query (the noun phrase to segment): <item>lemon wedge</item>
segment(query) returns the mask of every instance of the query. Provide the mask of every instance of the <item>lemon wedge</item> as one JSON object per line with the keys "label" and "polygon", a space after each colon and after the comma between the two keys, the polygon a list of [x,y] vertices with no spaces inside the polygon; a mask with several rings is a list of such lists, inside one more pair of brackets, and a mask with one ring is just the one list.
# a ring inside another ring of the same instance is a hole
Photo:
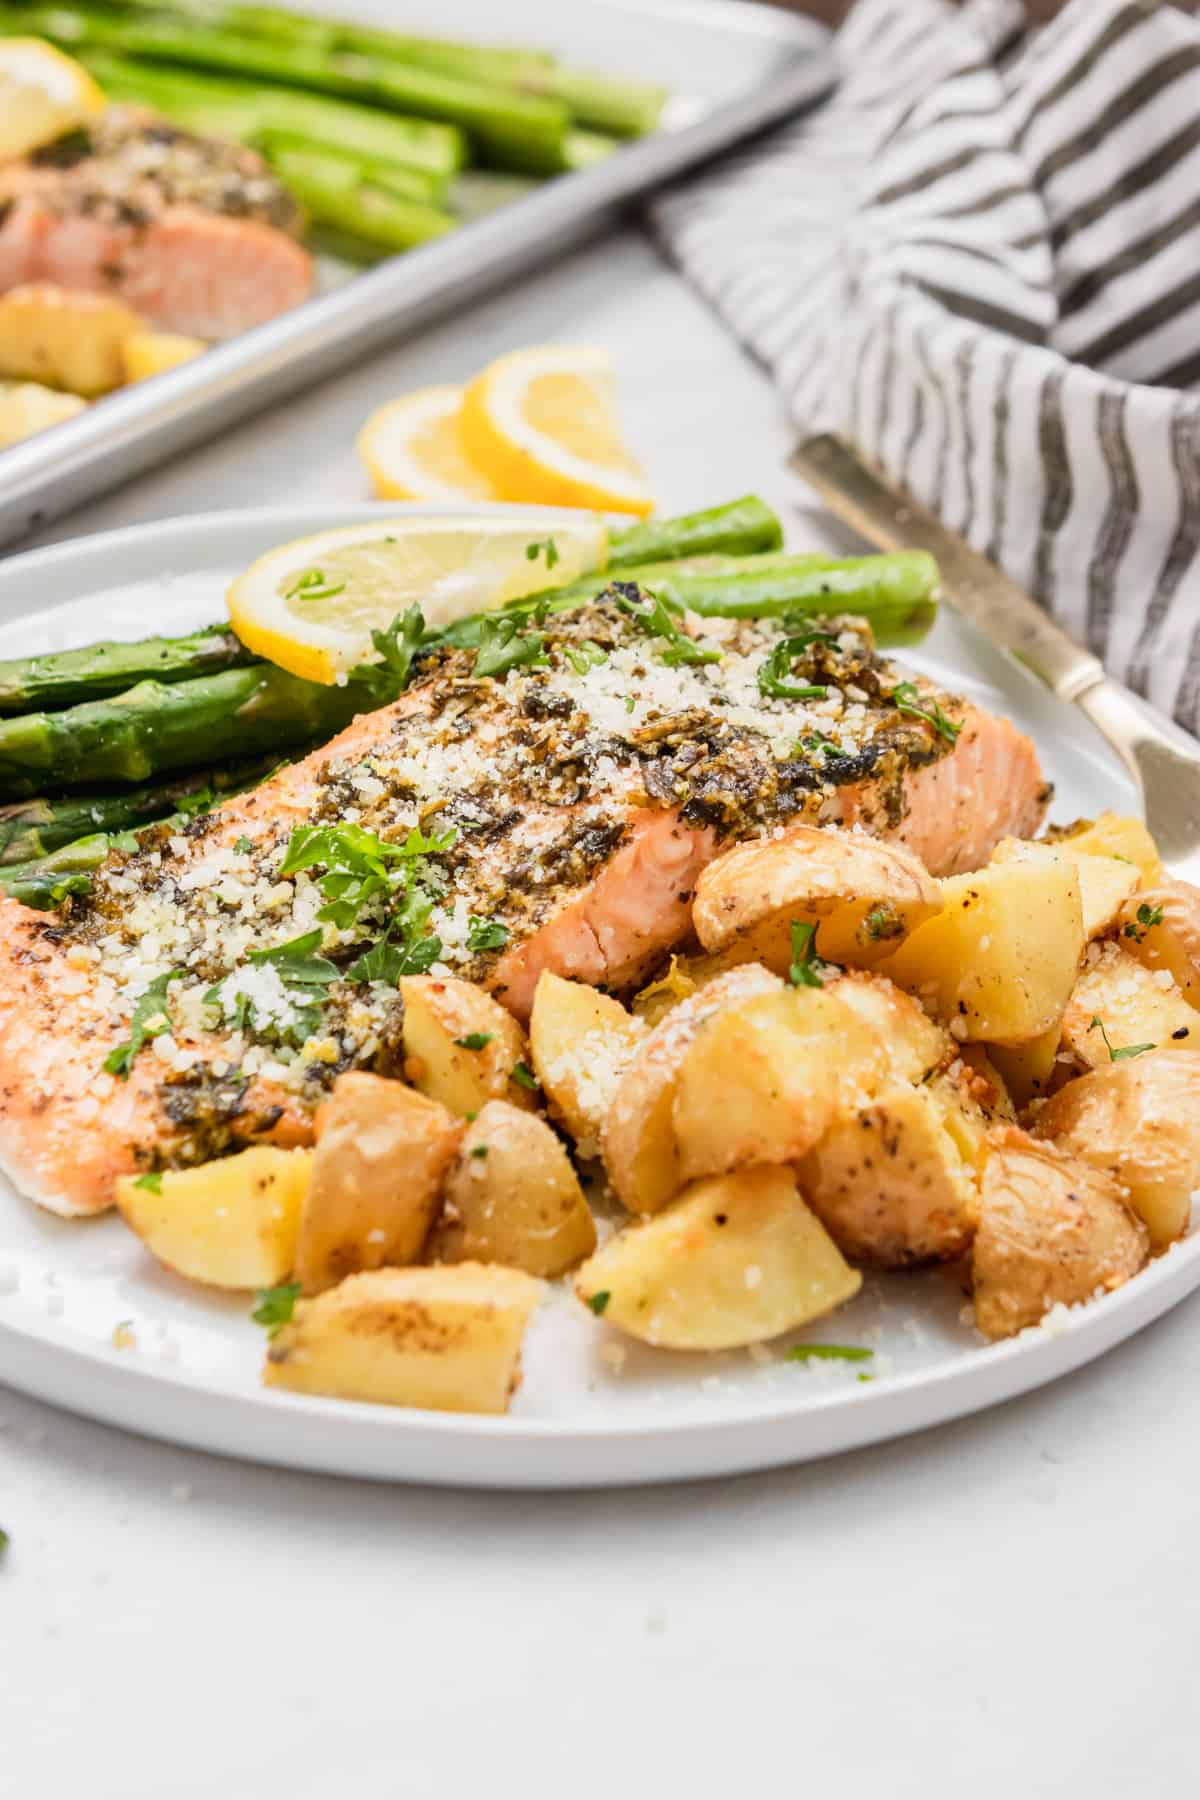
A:
{"label": "lemon wedge", "polygon": [[600,519],[584,517],[548,522],[545,514],[500,516],[387,515],[376,523],[329,530],[285,544],[259,558],[229,589],[227,600],[232,627],[247,647],[298,676],[330,685],[361,663],[378,660],[371,637],[414,604],[420,605],[427,625],[436,627],[605,568],[608,530]]}
{"label": "lemon wedge", "polygon": [[0,39],[0,161],[24,156],[79,127],[104,110],[106,102],[101,90],[85,68],[46,42],[35,38]]}
{"label": "lemon wedge", "polygon": [[380,498],[452,502],[459,500],[489,501],[502,498],[492,481],[469,461],[463,448],[459,423],[465,389],[450,384],[420,390],[380,407],[367,420],[357,439],[358,450],[370,477],[374,493]]}
{"label": "lemon wedge", "polygon": [[617,416],[615,379],[610,357],[601,349],[549,346],[518,351],[499,358],[466,388],[459,425],[463,447],[470,462],[485,473],[503,499],[649,515],[654,501],[643,472],[623,442]]}

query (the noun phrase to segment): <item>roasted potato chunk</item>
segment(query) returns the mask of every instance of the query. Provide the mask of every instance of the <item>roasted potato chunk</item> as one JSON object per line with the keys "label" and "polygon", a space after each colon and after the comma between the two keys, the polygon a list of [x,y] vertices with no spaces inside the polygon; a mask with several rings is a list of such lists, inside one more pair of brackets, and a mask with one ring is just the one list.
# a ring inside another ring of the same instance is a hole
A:
{"label": "roasted potato chunk", "polygon": [[933,1021],[918,1002],[884,976],[856,972],[830,981],[824,990],[853,1011],[867,1025],[880,1049],[881,1075],[904,1081],[920,1081],[942,1064],[951,1062],[961,1049],[942,1026]]}
{"label": "roasted potato chunk", "polygon": [[1195,1008],[1200,1008],[1200,889],[1183,881],[1163,881],[1134,895],[1125,905],[1118,920],[1120,946],[1152,971],[1166,970],[1173,976],[1185,999]]}
{"label": "roasted potato chunk", "polygon": [[1164,1047],[1195,1049],[1200,1045],[1200,1020],[1165,971],[1152,972],[1116,944],[1106,944],[1080,975],[1062,1020],[1062,1046],[1082,1068],[1100,1067],[1129,1058],[1140,1050]]}
{"label": "roasted potato chunk", "polygon": [[125,382],[133,383],[176,368],[202,354],[209,347],[203,340],[181,334],[151,331],[137,331],[124,339],[121,345],[122,366]]}
{"label": "roasted potato chunk", "polygon": [[676,1079],[687,1050],[706,1020],[740,999],[780,991],[783,984],[762,967],[752,964],[727,972],[679,1004],[641,1043],[616,1087],[602,1131],[602,1155],[612,1185],[621,1201],[634,1212],[656,1212],[676,1194],[682,1184],[673,1115]]}
{"label": "roasted potato chunk", "polygon": [[[1137,866],[1127,859],[1083,851],[1069,838],[1052,845],[1055,853],[1068,858],[1075,868],[1079,879],[1084,935],[1088,941],[1104,933],[1114,924],[1125,902],[1138,886],[1142,875]],[[1045,845],[1009,838],[1001,841],[993,854],[992,863],[1008,864],[1031,860],[1045,851]]]}
{"label": "roasted potato chunk", "polygon": [[1105,812],[1094,821],[1081,821],[1070,827],[1052,834],[1053,842],[1079,852],[1127,861],[1137,868],[1143,881],[1154,884],[1162,877],[1163,868],[1156,844],[1143,822],[1133,817]]}
{"label": "roasted potato chunk", "polygon": [[643,1021],[630,1014],[618,1001],[581,982],[570,981],[546,970],[539,979],[530,1019],[530,1050],[534,1068],[552,1115],[564,1124],[584,1156],[597,1155],[602,1127],[618,1081],[648,1029]]}
{"label": "roasted potato chunk", "polygon": [[10,445],[76,416],[86,409],[87,403],[78,396],[61,393],[37,383],[27,382],[6,382],[0,379],[0,449]]}
{"label": "roasted potato chunk", "polygon": [[657,1217],[618,1234],[580,1269],[574,1287],[579,1298],[606,1321],[648,1344],[679,1350],[719,1350],[763,1341],[828,1313],[858,1292],[862,1277],[848,1265],[803,1199],[790,1170],[758,1168],[699,1182]]}
{"label": "roasted potato chunk", "polygon": [[1120,1186],[1110,1175],[1010,1127],[995,1137],[983,1175],[979,1223],[971,1256],[976,1324],[985,1337],[999,1340],[1039,1323],[1055,1304],[1074,1305],[1092,1298],[1098,1290],[1117,1289],[1146,1263],[1150,1244],[1146,1227],[1125,1204]]}
{"label": "roasted potato chunk", "polygon": [[1023,1107],[1048,1093],[1057,1068],[1059,1051],[1062,1040],[1062,1027],[1060,1023],[1038,1037],[1018,1046],[990,1046],[990,1055],[1017,1105]]}
{"label": "roasted potato chunk", "polygon": [[793,1162],[820,1140],[839,1112],[877,1087],[887,1053],[862,1019],[832,991],[804,987],[744,998],[707,1019],[680,1061],[673,1107],[673,1123],[680,1175],[684,1183],[745,1165]]}
{"label": "roasted potato chunk", "polygon": [[427,1249],[429,1262],[502,1263],[548,1279],[560,1275],[594,1250],[597,1238],[591,1213],[563,1145],[544,1120],[498,1100],[488,1103],[464,1132],[460,1155],[446,1183],[444,1209]]}
{"label": "roasted potato chunk", "polygon": [[259,1145],[195,1168],[119,1178],[115,1198],[123,1219],[162,1263],[188,1279],[221,1288],[244,1289],[274,1286],[290,1274],[294,1266],[301,1209],[309,1185],[312,1153]]}
{"label": "roasted potato chunk", "polygon": [[463,1127],[445,1107],[400,1083],[357,1071],[340,1075],[329,1098],[318,1111],[311,1181],[301,1216],[295,1271],[306,1295],[334,1286],[349,1274],[417,1260],[441,1204],[443,1184],[459,1147]]}
{"label": "roasted potato chunk", "polygon": [[1060,1019],[1076,979],[1085,942],[1078,873],[1072,861],[1047,847],[1036,856],[943,881],[944,910],[918,928],[882,970],[900,986],[929,998],[961,1038],[1019,1045],[1051,1029]]}
{"label": "roasted potato chunk", "polygon": [[1185,1234],[1190,1221],[1192,1195],[1200,1186],[1200,1046],[1189,1052],[1158,1050],[1096,1070],[1068,1083],[1039,1110],[1033,1130],[1036,1137],[1049,1140],[1068,1153],[1115,1176],[1126,1191],[1130,1205],[1147,1226],[1153,1250],[1159,1250]]}
{"label": "roasted potato chunk", "polygon": [[353,1276],[312,1300],[298,1300],[291,1322],[282,1327],[268,1348],[264,1383],[297,1392],[352,1400],[454,1412],[504,1413],[520,1379],[520,1350],[525,1330],[544,1285],[520,1270],[463,1263],[452,1267],[385,1269]]}
{"label": "roasted potato chunk", "polygon": [[818,954],[834,963],[868,967],[889,954],[912,930],[942,909],[940,887],[916,858],[900,847],[861,835],[796,824],[780,835],[740,843],[710,864],[699,877],[693,911],[693,924],[703,946],[711,952],[722,952],[741,939],[752,956],[780,975],[786,975],[792,960],[791,923],[814,924]]}
{"label": "roasted potato chunk", "polygon": [[811,1207],[845,1255],[855,1261],[892,1268],[958,1257],[970,1244],[978,1215],[976,1164],[965,1122],[960,1134],[949,1128],[956,1098],[948,1091],[936,1094],[929,1088],[897,1084],[886,1089],[877,1099],[839,1120],[797,1169]]}
{"label": "roasted potato chunk", "polygon": [[402,978],[399,985],[404,1005],[403,1035],[406,1078],[420,1091],[462,1117],[476,1112],[491,1099],[504,1098],[514,1105],[532,1108],[537,1104],[534,1090],[512,1079],[518,1065],[524,1065],[528,1052],[524,1033],[518,1023],[497,1001],[474,984],[452,977],[413,976]]}
{"label": "roasted potato chunk", "polygon": [[122,342],[141,327],[139,318],[120,302],[101,294],[41,284],[12,288],[0,298],[0,376],[43,384],[85,397],[94,397],[121,385],[125,377]]}

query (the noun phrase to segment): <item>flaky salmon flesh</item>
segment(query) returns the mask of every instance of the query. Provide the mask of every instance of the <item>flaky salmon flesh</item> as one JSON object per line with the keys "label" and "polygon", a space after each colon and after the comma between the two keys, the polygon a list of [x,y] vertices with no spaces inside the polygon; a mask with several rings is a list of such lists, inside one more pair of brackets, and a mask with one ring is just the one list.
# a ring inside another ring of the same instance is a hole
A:
{"label": "flaky salmon flesh", "polygon": [[94,124],[20,161],[0,166],[0,292],[35,281],[115,296],[155,325],[208,340],[226,339],[304,301],[313,290],[312,260],[297,239],[304,220],[299,209],[256,152],[180,130],[135,109],[112,107]]}
{"label": "flaky salmon flesh", "polygon": [[[134,853],[113,853],[85,895],[49,917],[0,900],[0,1161],[23,1192],[59,1213],[89,1213],[109,1206],[119,1174],[199,1163],[252,1142],[309,1143],[314,1109],[341,1070],[403,1073],[401,974],[424,969],[476,979],[525,1019],[542,969],[626,993],[658,971],[666,954],[689,943],[696,877],[723,846],[800,822],[852,826],[905,844],[939,874],[979,866],[1002,836],[1035,833],[1049,797],[1032,744],[1015,729],[879,659],[861,622],[836,621],[798,656],[787,683],[806,699],[763,690],[762,674],[780,634],[770,622],[696,621],[684,646],[650,636],[624,588],[546,622],[534,658],[497,675],[475,676],[473,651],[438,652],[399,701],[358,718],[330,744],[180,829],[152,827]],[[390,849],[373,888],[351,851],[383,842]]]}

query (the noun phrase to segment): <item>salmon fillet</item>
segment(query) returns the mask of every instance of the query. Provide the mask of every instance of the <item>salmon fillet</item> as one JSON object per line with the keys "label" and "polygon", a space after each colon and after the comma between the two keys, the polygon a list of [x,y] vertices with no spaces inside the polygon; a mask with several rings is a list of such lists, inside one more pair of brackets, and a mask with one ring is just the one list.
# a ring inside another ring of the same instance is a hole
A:
{"label": "salmon fillet", "polygon": [[[635,589],[615,589],[593,605],[546,622],[535,660],[478,679],[472,650],[439,654],[401,700],[358,719],[326,747],[177,831],[161,826],[142,834],[137,852],[112,854],[86,895],[51,917],[0,901],[0,1162],[25,1194],[63,1214],[103,1210],[121,1173],[202,1162],[253,1141],[309,1142],[313,1110],[337,1073],[353,1067],[396,1076],[404,1069],[398,974],[423,967],[480,981],[523,1018],[542,968],[622,991],[640,983],[688,936],[695,878],[722,846],[800,820],[856,825],[904,841],[943,873],[984,859],[1001,836],[1035,831],[1048,798],[1032,747],[1011,727],[919,682],[898,690],[903,673],[877,657],[864,626],[838,620],[792,672],[807,700],[764,693],[760,678],[778,635],[770,623],[707,621],[704,642],[712,663],[681,662],[624,609]],[[344,846],[385,844],[390,858],[383,881],[365,889]],[[104,1061],[133,1038],[138,1010],[156,1034],[115,1072]],[[310,948],[271,962],[275,950],[321,930],[317,967]]]}
{"label": "salmon fillet", "polygon": [[228,338],[302,302],[312,292],[312,262],[297,237],[303,222],[299,209],[256,153],[184,132],[131,109],[110,108],[99,123],[23,160],[0,168],[0,291],[34,281],[114,295],[154,324],[209,340]]}

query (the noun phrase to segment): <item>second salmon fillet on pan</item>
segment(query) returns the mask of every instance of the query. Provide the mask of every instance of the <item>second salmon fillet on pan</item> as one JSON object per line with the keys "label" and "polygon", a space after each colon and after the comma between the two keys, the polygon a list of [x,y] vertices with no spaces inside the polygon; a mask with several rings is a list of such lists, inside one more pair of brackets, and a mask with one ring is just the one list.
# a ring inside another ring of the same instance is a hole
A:
{"label": "second salmon fillet on pan", "polygon": [[[800,700],[764,690],[760,679],[780,634],[769,622],[706,621],[701,641],[720,660],[693,662],[628,611],[635,589],[615,589],[591,606],[545,621],[535,659],[477,678],[474,651],[440,652],[398,702],[360,717],[330,744],[176,832],[155,827],[134,853],[113,853],[85,895],[51,916],[0,900],[0,1163],[26,1195],[65,1215],[103,1210],[121,1173],[202,1162],[251,1142],[308,1143],[314,1109],[339,1071],[358,1067],[398,1076],[403,1064],[399,961],[479,981],[524,1019],[543,968],[619,991],[633,988],[688,937],[695,879],[722,846],[798,821],[849,825],[903,842],[940,875],[979,866],[1002,836],[1034,833],[1049,798],[1032,744],[1011,725],[910,677],[877,656],[862,624],[837,620],[792,663],[785,686],[822,692]],[[408,884],[402,919],[371,963],[398,894],[364,891],[337,863],[338,834],[368,833],[409,854],[389,866]],[[320,943],[273,960],[262,955],[320,930]],[[130,1056],[139,1018],[147,1040]]]}

